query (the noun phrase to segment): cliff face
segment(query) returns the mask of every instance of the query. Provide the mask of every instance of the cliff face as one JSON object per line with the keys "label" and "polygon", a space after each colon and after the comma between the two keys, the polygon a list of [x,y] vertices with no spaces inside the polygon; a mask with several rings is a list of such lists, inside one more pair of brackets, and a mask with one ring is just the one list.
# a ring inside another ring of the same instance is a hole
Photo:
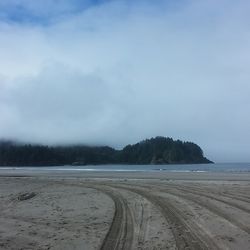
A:
{"label": "cliff face", "polygon": [[6,143],[0,143],[0,166],[39,166],[62,165],[110,164],[179,164],[212,163],[204,157],[201,148],[197,145],[191,142],[183,142],[179,140],[176,141],[171,138],[157,137],[142,141],[136,144],[127,146],[120,150],[116,150],[110,147],[68,146],[61,146],[53,147],[34,145],[28,145],[14,144],[10,142]]}

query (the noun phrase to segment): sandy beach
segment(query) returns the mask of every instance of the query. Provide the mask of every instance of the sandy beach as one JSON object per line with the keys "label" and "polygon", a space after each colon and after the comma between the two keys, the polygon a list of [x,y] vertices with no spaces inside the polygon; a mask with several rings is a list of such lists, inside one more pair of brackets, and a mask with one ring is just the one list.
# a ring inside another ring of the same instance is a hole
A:
{"label": "sandy beach", "polygon": [[149,249],[250,249],[250,173],[129,173],[107,173],[99,172],[58,174],[60,173],[27,174],[17,175],[13,172],[6,173],[2,172],[0,178],[0,249],[84,249],[88,250],[95,249]]}

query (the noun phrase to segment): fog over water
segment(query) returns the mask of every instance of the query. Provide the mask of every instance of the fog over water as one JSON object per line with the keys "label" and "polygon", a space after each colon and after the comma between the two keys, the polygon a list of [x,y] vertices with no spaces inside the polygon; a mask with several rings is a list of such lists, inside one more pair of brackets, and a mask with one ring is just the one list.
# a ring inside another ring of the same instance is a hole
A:
{"label": "fog over water", "polygon": [[188,0],[175,1],[171,0],[147,1],[92,1],[64,0],[58,5],[56,0],[37,1],[25,0],[2,0],[0,4],[0,137],[49,144],[82,143],[94,145],[106,144],[119,148],[146,138],[161,135],[195,142],[200,145],[209,159],[220,162],[233,161],[239,162],[250,161],[250,34],[250,2],[246,0],[233,1],[229,0],[213,1]]}

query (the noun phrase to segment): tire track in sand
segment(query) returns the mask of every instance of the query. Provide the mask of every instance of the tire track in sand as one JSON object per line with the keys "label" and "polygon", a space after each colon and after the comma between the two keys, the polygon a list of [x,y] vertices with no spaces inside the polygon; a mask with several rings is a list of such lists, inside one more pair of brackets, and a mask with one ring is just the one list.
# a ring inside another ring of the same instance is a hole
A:
{"label": "tire track in sand", "polygon": [[[181,198],[185,200],[188,200],[197,204],[207,209],[213,213],[223,218],[232,224],[248,234],[250,234],[250,228],[249,226],[242,223],[236,218],[232,216],[233,215],[227,213],[221,209],[207,201],[203,201],[202,199],[197,197],[197,196],[201,197],[203,196],[209,199],[219,201],[228,205],[233,205],[226,202],[212,197],[208,197],[208,195],[198,194],[191,191],[175,187],[173,187],[165,185],[163,186],[161,184],[161,188],[157,185],[157,190],[171,194]],[[177,194],[174,189],[181,191],[183,193],[178,192]],[[236,208],[238,207],[234,206],[232,206]]]}
{"label": "tire track in sand", "polygon": [[170,200],[163,199],[159,197],[137,187],[128,187],[117,185],[105,184],[114,188],[119,188],[127,190],[138,194],[144,197],[149,200],[153,204],[157,206],[162,214],[171,226],[171,229],[175,239],[176,243],[177,249],[182,250],[193,249],[197,250],[212,249],[219,249],[215,242],[204,232],[201,232],[201,230],[196,224],[189,222],[188,224],[184,215],[172,204]]}
{"label": "tire track in sand", "polygon": [[113,190],[102,187],[98,187],[93,185],[88,185],[89,188],[95,189],[109,196],[113,201],[115,206],[115,210],[113,218],[109,229],[99,250],[130,250],[132,247],[134,231],[134,226],[132,218],[131,212],[125,199],[120,195],[115,193]]}
{"label": "tire track in sand", "polygon": [[[206,197],[210,199],[218,201],[241,210],[247,213],[250,213],[250,209],[247,208],[241,205],[231,201],[220,198],[218,197],[227,197],[236,200],[241,200],[231,195],[224,195],[216,193],[212,193],[213,195],[206,193],[202,190],[200,189],[187,186],[184,186],[184,188],[176,185],[170,184],[171,185],[165,184],[167,188],[168,187],[174,188],[181,191],[181,192],[188,193],[186,192],[196,195]],[[161,184],[162,188],[164,185]]]}

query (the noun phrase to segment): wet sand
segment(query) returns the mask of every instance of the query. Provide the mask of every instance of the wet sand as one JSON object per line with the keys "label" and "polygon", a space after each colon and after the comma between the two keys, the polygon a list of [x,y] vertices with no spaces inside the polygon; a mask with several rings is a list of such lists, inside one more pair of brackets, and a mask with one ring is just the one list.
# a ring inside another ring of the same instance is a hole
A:
{"label": "wet sand", "polygon": [[58,172],[30,174],[30,173],[0,172],[0,249],[104,249],[108,250],[115,249],[240,249],[250,249],[250,173],[180,173],[112,172],[99,172],[71,173],[63,174]]}

